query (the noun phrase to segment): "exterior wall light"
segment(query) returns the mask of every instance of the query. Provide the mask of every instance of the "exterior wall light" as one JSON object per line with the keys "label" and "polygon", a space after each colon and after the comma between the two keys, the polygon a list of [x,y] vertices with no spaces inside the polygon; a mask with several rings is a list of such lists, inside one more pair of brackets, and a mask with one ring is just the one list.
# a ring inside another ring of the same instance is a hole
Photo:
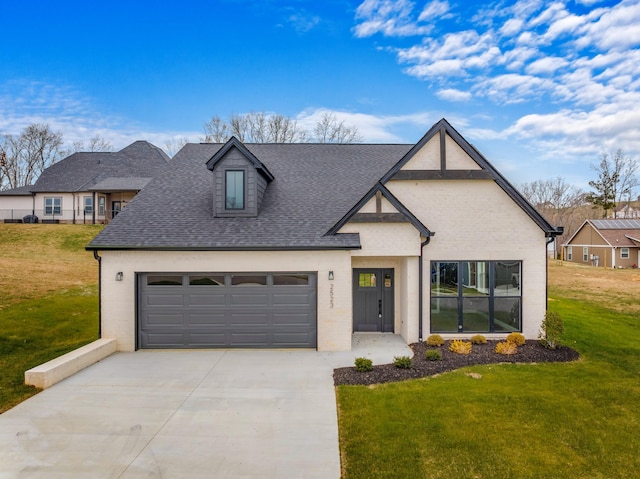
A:
{"label": "exterior wall light", "polygon": [[328,275],[328,279],[330,280],[334,280],[334,273],[333,271],[329,271]]}
{"label": "exterior wall light", "polygon": [[116,281],[122,281],[123,279],[123,272],[117,272],[115,278]]}

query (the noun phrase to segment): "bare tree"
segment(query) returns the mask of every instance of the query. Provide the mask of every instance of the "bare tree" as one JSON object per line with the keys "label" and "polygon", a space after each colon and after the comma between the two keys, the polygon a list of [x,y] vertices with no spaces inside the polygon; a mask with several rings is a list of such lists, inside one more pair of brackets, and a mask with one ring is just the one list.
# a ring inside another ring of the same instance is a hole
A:
{"label": "bare tree", "polygon": [[323,113],[321,118],[316,125],[314,130],[316,141],[323,143],[357,143],[362,142],[362,138],[357,128],[358,127],[346,125],[343,121],[338,121],[334,113]]}
{"label": "bare tree", "polygon": [[[165,143],[165,150],[170,157],[172,157],[190,141],[187,137],[176,137],[169,140]],[[212,142],[210,141],[203,141],[206,142]]]}
{"label": "bare tree", "polygon": [[315,136],[320,143],[351,143],[363,141],[356,127],[347,125],[343,121],[339,123],[334,114],[326,113],[315,127],[313,135],[301,128],[295,119],[279,114],[269,114],[262,112],[253,112],[244,114],[235,114],[230,117],[228,122],[223,121],[219,116],[214,116],[211,120],[204,124],[204,136],[200,139],[205,142],[223,142],[234,136],[244,143],[298,143],[305,142]]}
{"label": "bare tree", "polygon": [[205,123],[203,127],[205,135],[200,137],[200,141],[206,143],[221,143],[225,142],[230,138],[231,134],[229,127],[219,116],[215,116]]}
{"label": "bare tree", "polygon": [[596,191],[590,193],[589,200],[595,207],[602,207],[604,219],[608,216],[608,211],[614,209],[618,203],[620,203],[624,197],[630,199],[634,188],[638,185],[637,171],[639,166],[637,160],[625,157],[621,149],[618,149],[612,158],[604,151],[601,155],[601,162],[597,165],[592,165],[592,169],[598,174],[597,180],[589,181],[589,185]]}
{"label": "bare tree", "polygon": [[65,157],[77,152],[106,152],[113,151],[113,145],[108,140],[96,134],[94,137],[90,138],[87,144],[85,145],[84,141],[79,141],[73,142],[70,148],[61,151],[61,157]]}
{"label": "bare tree", "polygon": [[60,159],[61,155],[62,136],[61,132],[55,132],[46,124],[31,124],[24,129],[19,136],[8,134],[0,136],[0,189],[10,189],[33,184],[43,170]]}

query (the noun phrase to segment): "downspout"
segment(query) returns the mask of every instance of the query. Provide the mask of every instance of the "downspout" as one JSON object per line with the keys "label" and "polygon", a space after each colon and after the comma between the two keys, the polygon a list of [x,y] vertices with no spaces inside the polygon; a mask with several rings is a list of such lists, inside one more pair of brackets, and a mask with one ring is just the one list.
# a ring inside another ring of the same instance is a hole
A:
{"label": "downspout", "polygon": [[98,262],[99,279],[98,286],[99,309],[98,314],[98,322],[99,320],[98,329],[98,338],[101,339],[101,317],[102,319],[101,310],[102,299],[101,290],[101,262],[102,258],[98,254],[98,250],[93,250],[94,257]]}
{"label": "downspout", "polygon": [[548,280],[548,246],[551,242],[555,240],[555,236],[550,236],[547,240],[545,246],[545,261],[546,259],[545,268],[545,283],[546,287],[545,300],[545,312],[548,308],[549,285]]}
{"label": "downspout", "polygon": [[419,261],[419,342],[423,342],[423,249],[430,241],[430,236],[427,236],[424,242],[421,243]]}

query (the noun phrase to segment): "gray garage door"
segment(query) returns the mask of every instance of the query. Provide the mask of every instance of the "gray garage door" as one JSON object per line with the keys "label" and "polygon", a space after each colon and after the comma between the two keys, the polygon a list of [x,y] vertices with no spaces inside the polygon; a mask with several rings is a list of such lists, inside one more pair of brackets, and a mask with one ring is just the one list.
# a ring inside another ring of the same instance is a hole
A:
{"label": "gray garage door", "polygon": [[228,347],[259,348],[315,348],[317,344],[317,277],[315,273],[259,273],[241,274],[219,273],[205,274],[147,273],[138,275],[138,348],[205,348]]}

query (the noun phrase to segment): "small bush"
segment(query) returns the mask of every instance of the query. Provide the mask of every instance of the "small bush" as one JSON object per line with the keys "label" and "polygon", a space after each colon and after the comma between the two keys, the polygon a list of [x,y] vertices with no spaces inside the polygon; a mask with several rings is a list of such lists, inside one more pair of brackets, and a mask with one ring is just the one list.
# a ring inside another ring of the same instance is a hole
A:
{"label": "small bush", "polygon": [[538,337],[542,345],[550,349],[555,349],[560,345],[563,334],[565,330],[564,323],[559,313],[555,311],[547,311],[541,326],[541,330]]}
{"label": "small bush", "polygon": [[412,365],[412,360],[410,357],[406,356],[397,356],[399,357],[394,357],[393,362],[394,366],[401,369],[410,369]]}
{"label": "small bush", "polygon": [[462,354],[467,355],[471,353],[472,349],[472,342],[466,341],[456,339],[451,342],[449,346],[449,350],[457,354]]}
{"label": "small bush", "polygon": [[361,357],[355,359],[355,367],[357,371],[362,372],[368,372],[372,371],[373,367],[372,359]]}
{"label": "small bush", "polygon": [[474,344],[478,345],[481,344],[486,344],[487,340],[486,339],[483,335],[477,334],[479,335],[474,335],[471,339],[471,343]]}
{"label": "small bush", "polygon": [[435,334],[433,334],[428,337],[426,342],[428,346],[440,346],[444,345],[445,342],[441,335]]}
{"label": "small bush", "polygon": [[515,344],[517,346],[521,346],[525,344],[525,336],[520,333],[518,333],[514,332],[509,334],[506,339],[507,342]]}
{"label": "small bush", "polygon": [[505,342],[500,342],[496,344],[495,351],[497,354],[508,355],[512,355],[517,353],[517,346],[515,342],[503,341]]}
{"label": "small bush", "polygon": [[437,361],[442,360],[442,354],[440,350],[432,349],[428,350],[426,350],[425,355],[427,360],[432,361]]}

